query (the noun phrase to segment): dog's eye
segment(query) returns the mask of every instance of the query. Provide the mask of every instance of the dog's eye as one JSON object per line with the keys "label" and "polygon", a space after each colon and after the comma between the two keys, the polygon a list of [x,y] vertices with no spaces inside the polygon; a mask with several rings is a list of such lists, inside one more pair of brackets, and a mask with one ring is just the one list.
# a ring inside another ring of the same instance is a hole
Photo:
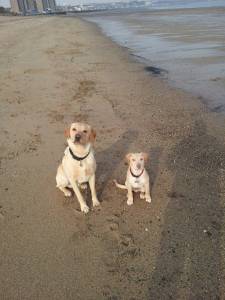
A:
{"label": "dog's eye", "polygon": [[143,161],[143,158],[140,158],[141,161]]}
{"label": "dog's eye", "polygon": [[83,133],[87,133],[87,130],[83,130]]}
{"label": "dog's eye", "polygon": [[74,131],[76,131],[76,128],[71,129]]}

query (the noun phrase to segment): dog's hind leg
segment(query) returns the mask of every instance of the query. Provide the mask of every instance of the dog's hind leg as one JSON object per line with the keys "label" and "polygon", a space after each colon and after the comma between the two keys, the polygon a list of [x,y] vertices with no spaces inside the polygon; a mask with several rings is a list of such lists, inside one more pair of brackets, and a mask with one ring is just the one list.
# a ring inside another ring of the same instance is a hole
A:
{"label": "dog's hind leg", "polygon": [[61,186],[57,186],[57,188],[58,188],[64,193],[65,197],[71,197],[72,196],[72,192],[70,190],[65,187]]}
{"label": "dog's hind leg", "polygon": [[146,193],[142,192],[140,194],[140,199],[145,199],[145,194]]}
{"label": "dog's hind leg", "polygon": [[57,185],[55,186],[58,188],[63,192],[66,197],[70,197],[72,194],[70,190],[66,188],[70,185],[68,180],[65,175],[63,171],[62,165],[60,165],[57,171],[56,180]]}

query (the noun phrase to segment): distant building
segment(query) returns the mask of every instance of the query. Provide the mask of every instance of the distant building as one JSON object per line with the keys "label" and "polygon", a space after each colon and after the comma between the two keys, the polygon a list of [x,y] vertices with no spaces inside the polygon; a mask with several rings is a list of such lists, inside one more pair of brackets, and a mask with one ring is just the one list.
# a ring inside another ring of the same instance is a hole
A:
{"label": "distant building", "polygon": [[21,9],[20,11],[20,7],[19,4],[17,0],[10,0],[11,6],[11,12],[16,13],[20,13]]}
{"label": "distant building", "polygon": [[30,13],[37,11],[37,8],[35,0],[11,0],[11,11],[15,13],[19,13],[23,14]]}
{"label": "distant building", "polygon": [[11,4],[11,12],[19,14],[25,14],[23,15],[34,13],[43,13],[44,11],[48,12],[57,10],[56,9],[56,5],[55,0],[10,0]]}
{"label": "distant building", "polygon": [[41,13],[44,11],[55,11],[56,9],[56,4],[55,0],[36,0],[36,1],[38,12],[42,12]]}

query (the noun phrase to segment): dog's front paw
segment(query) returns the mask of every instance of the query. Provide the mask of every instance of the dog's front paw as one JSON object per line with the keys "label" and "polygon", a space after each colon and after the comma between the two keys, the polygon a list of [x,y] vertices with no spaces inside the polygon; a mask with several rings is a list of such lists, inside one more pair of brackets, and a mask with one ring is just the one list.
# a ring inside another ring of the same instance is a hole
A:
{"label": "dog's front paw", "polygon": [[100,203],[97,198],[92,198],[93,207],[94,206],[99,206],[100,204]]}
{"label": "dog's front paw", "polygon": [[132,198],[128,198],[127,202],[127,206],[128,204],[129,206],[133,205],[133,199]]}
{"label": "dog's front paw", "polygon": [[89,207],[87,205],[83,205],[82,207],[81,205],[81,211],[85,213],[83,214],[87,214],[89,211]]}
{"label": "dog's front paw", "polygon": [[93,207],[99,206],[100,204],[100,203],[97,198],[93,198],[95,199],[92,199],[93,205]]}
{"label": "dog's front paw", "polygon": [[146,202],[151,203],[151,197],[149,196],[150,197],[146,197]]}

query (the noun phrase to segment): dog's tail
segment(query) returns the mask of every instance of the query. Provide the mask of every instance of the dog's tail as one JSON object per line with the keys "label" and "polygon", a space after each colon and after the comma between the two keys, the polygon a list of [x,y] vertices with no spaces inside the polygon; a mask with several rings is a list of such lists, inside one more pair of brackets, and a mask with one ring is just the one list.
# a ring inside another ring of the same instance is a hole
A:
{"label": "dog's tail", "polygon": [[119,184],[115,179],[113,181],[118,188],[122,189],[126,189],[127,191],[127,187],[124,185]]}

